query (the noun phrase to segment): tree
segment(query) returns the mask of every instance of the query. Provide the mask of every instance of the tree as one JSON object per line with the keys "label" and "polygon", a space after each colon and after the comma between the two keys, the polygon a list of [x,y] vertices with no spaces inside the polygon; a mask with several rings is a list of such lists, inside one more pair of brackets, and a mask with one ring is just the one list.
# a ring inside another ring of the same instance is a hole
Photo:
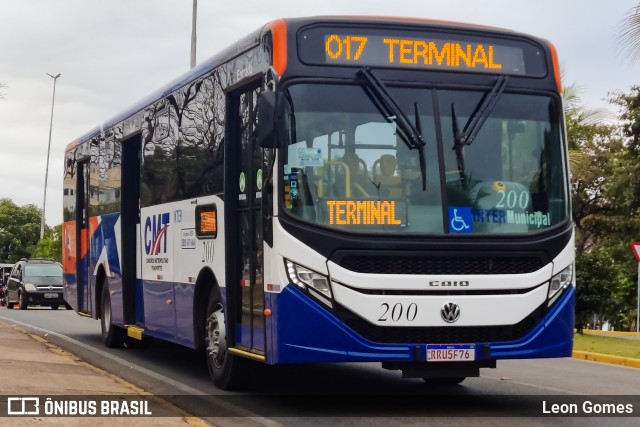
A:
{"label": "tree", "polygon": [[13,263],[24,257],[30,257],[38,242],[40,231],[41,213],[37,206],[30,204],[20,207],[16,205],[9,199],[0,199],[0,262],[9,263]]}
{"label": "tree", "polygon": [[609,202],[604,196],[605,177],[611,174],[612,163],[610,159],[611,154],[619,150],[622,143],[613,126],[605,123],[610,115],[609,111],[602,109],[592,109],[582,104],[580,95],[584,88],[574,83],[563,88],[563,99],[569,149],[569,157],[572,175],[571,185],[572,191],[573,220],[576,225],[576,245],[577,253],[581,254],[597,246],[602,235],[605,231],[602,226],[603,218],[609,211]]}
{"label": "tree", "polygon": [[576,226],[576,250],[578,255],[586,253],[599,247],[610,231],[610,217],[613,211],[612,202],[608,194],[611,184],[608,178],[614,174],[615,163],[614,157],[620,151],[623,144],[614,127],[606,125],[596,124],[592,125],[579,125],[570,130],[570,136],[580,149],[581,157],[580,162],[572,167],[572,178],[571,183],[572,195],[572,213],[574,222]]}
{"label": "tree", "polygon": [[622,277],[618,282],[617,296],[621,302],[621,311],[626,319],[625,325],[631,325],[631,319],[635,320],[637,303],[637,264],[629,245],[631,241],[640,239],[640,86],[635,86],[627,93],[617,92],[611,101],[620,108],[620,128],[624,144],[614,158],[614,165],[611,176],[607,176],[606,197],[611,201],[612,213],[607,218],[607,226],[608,232],[603,242],[609,249],[615,260],[622,269]]}
{"label": "tree", "polygon": [[610,205],[604,194],[604,177],[610,174],[611,162],[611,154],[620,143],[613,137],[614,129],[604,124],[600,118],[605,113],[601,111],[588,109],[581,103],[580,94],[583,87],[574,84],[563,87],[563,101],[568,140],[571,171],[572,218],[575,224],[576,238],[576,325],[579,331],[592,321],[595,313],[600,319],[603,315],[605,301],[609,301],[614,293],[615,284],[610,280],[612,262],[610,256],[604,251],[599,251],[599,246],[605,233],[603,225],[606,216],[610,211]]}
{"label": "tree", "polygon": [[630,8],[620,24],[620,34],[619,38],[620,44],[620,52],[623,56],[627,56],[632,60],[636,60],[640,59],[640,2],[637,6]]}
{"label": "tree", "polygon": [[51,229],[47,229],[45,232],[44,238],[39,240],[36,249],[31,255],[34,258],[43,258],[52,259],[60,263],[62,259],[62,224],[56,226]]}
{"label": "tree", "polygon": [[603,318],[607,301],[611,300],[614,294],[615,287],[612,278],[615,274],[615,268],[609,255],[604,251],[598,250],[583,254],[577,257],[576,262],[576,282],[578,285],[576,288],[576,325],[583,327],[592,322],[595,313],[598,317],[598,321]]}
{"label": "tree", "polygon": [[599,314],[601,319],[608,321],[618,329],[631,329],[636,315],[636,263],[629,247],[629,241],[640,239],[640,87],[633,87],[629,93],[616,92],[610,100],[619,110],[618,121],[612,124],[590,123],[578,119],[580,115],[570,109],[567,115],[567,126],[570,145],[582,153],[582,161],[572,169],[572,192],[573,218],[576,225],[576,255],[578,291],[576,312],[580,322],[584,322],[595,313]]}

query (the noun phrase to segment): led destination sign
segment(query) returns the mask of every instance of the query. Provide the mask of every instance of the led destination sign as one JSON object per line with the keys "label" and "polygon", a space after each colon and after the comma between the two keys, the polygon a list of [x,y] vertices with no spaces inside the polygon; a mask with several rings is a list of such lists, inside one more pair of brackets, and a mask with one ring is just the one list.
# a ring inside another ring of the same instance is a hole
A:
{"label": "led destination sign", "polygon": [[398,200],[326,200],[328,223],[332,225],[377,226],[407,226],[407,211],[406,202]]}
{"label": "led destination sign", "polygon": [[409,65],[456,68],[489,71],[503,70],[503,64],[496,61],[496,49],[498,57],[518,63],[512,68],[519,73],[524,73],[524,67],[522,57],[522,52],[517,49],[489,44],[450,42],[443,40],[402,39],[389,37],[361,36],[331,34],[326,37],[325,50],[327,62],[347,63],[352,62],[356,63],[360,61],[379,63],[390,65]]}
{"label": "led destination sign", "polygon": [[335,28],[313,28],[303,32],[300,39],[300,55],[302,60],[308,63],[362,66],[434,69],[518,75],[541,76],[545,75],[545,65],[541,49],[531,43],[521,40],[504,40],[493,37],[466,36],[461,35],[449,36],[419,32],[390,31],[359,29],[347,31]]}

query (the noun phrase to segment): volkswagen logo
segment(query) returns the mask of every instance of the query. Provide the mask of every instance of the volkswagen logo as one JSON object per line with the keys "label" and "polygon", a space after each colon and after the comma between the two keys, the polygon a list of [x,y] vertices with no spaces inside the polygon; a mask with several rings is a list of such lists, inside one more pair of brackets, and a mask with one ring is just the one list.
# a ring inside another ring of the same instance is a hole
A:
{"label": "volkswagen logo", "polygon": [[460,308],[457,304],[450,302],[445,303],[441,309],[441,316],[444,321],[448,323],[454,323],[459,319],[460,315]]}

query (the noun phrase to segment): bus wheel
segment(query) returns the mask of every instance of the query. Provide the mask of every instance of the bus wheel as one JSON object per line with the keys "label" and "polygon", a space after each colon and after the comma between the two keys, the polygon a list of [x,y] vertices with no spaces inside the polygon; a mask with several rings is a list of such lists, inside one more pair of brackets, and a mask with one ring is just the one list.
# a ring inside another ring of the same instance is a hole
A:
{"label": "bus wheel", "polygon": [[101,305],[101,328],[103,341],[106,347],[111,348],[120,348],[124,345],[125,337],[125,330],[112,324],[112,313],[108,283],[105,278],[105,282],[102,290]]}
{"label": "bus wheel", "polygon": [[209,373],[215,384],[218,388],[225,389],[233,389],[238,387],[240,382],[240,364],[244,361],[227,351],[226,334],[226,329],[222,304],[219,301],[217,295],[213,294],[209,300],[205,329],[206,351],[206,356]]}

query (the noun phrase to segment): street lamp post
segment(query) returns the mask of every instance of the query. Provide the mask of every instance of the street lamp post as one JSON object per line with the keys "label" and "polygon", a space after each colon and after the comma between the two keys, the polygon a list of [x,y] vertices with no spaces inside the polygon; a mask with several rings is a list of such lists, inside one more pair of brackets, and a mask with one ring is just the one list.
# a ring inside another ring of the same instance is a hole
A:
{"label": "street lamp post", "polygon": [[47,73],[53,80],[53,92],[51,110],[49,135],[48,142],[47,157],[45,173],[44,192],[41,223],[40,238],[41,240],[44,236],[45,218],[46,195],[47,191],[48,172],[50,152],[52,129],[54,107],[56,82],[61,75],[59,72],[56,76]]}
{"label": "street lamp post", "polygon": [[192,23],[191,46],[190,64],[190,68],[194,68],[196,64],[196,36],[197,14],[197,0],[193,0]]}

